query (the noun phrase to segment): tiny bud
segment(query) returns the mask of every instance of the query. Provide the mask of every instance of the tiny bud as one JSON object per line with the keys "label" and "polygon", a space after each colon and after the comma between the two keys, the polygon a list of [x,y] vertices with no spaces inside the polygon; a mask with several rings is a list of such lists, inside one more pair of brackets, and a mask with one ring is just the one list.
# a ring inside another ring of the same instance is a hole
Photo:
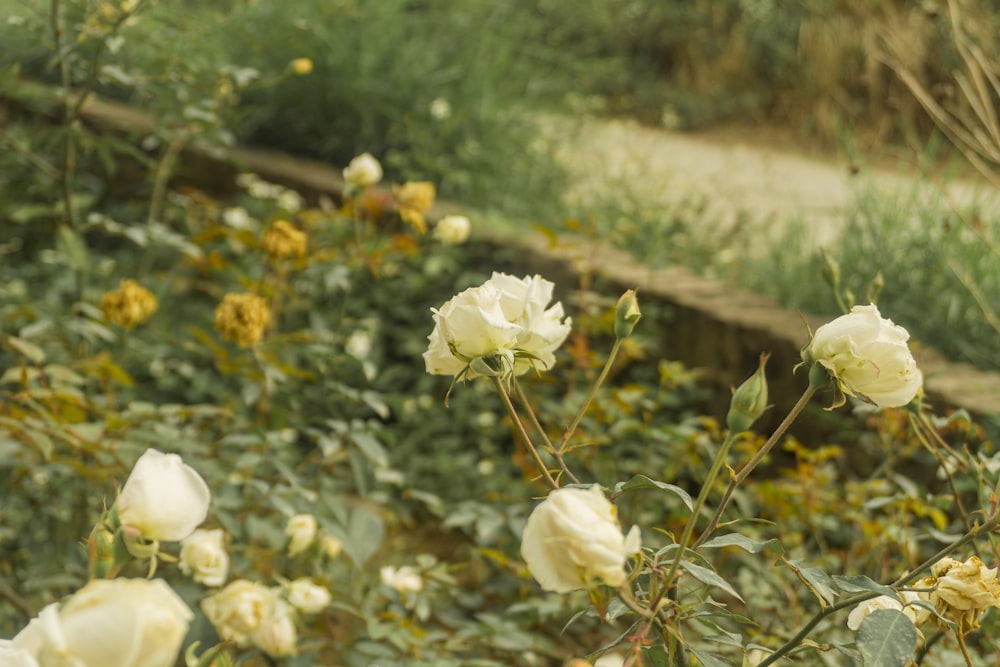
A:
{"label": "tiny bud", "polygon": [[92,531],[87,541],[88,560],[91,579],[111,578],[120,567],[120,563],[116,563],[116,553],[120,550],[116,549],[116,540],[115,533],[102,523],[98,523]]}
{"label": "tiny bud", "polygon": [[822,276],[827,283],[832,287],[836,288],[840,282],[841,276],[839,263],[825,250],[822,250],[823,263],[822,272]]}
{"label": "tiny bud", "polygon": [[641,313],[639,309],[635,290],[629,289],[620,298],[617,304],[614,328],[614,332],[617,339],[623,339],[630,336],[636,324],[641,318]]}
{"label": "tiny bud", "polygon": [[757,371],[734,391],[727,417],[727,427],[734,433],[748,430],[767,408],[768,390],[765,371],[765,366],[770,354],[761,354]]}

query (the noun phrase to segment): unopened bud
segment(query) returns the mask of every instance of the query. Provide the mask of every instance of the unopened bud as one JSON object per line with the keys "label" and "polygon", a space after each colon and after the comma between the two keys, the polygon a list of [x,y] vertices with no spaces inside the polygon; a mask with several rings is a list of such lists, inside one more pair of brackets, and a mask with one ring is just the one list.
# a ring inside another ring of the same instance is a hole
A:
{"label": "unopened bud", "polygon": [[727,418],[727,425],[732,433],[741,432],[749,429],[768,407],[768,390],[765,371],[765,366],[770,354],[764,353],[760,357],[758,369],[754,374],[740,385],[733,393]]}
{"label": "unopened bud", "polygon": [[119,567],[116,557],[116,537],[114,531],[99,522],[93,529],[87,541],[87,546],[90,576],[91,579],[101,579],[113,577]]}
{"label": "unopened bud", "polygon": [[841,276],[839,264],[825,249],[821,251],[823,260],[822,276],[830,286],[836,289],[840,282]]}
{"label": "unopened bud", "polygon": [[638,306],[636,291],[629,289],[620,298],[617,302],[614,328],[614,332],[617,339],[623,339],[630,336],[635,326],[642,316]]}

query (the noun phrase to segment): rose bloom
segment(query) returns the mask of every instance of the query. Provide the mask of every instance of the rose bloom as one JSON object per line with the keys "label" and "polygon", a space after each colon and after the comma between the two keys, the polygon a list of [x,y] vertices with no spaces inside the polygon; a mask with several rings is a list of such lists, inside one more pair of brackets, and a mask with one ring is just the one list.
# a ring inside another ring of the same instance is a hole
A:
{"label": "rose bloom", "polygon": [[804,361],[820,363],[833,376],[844,393],[861,399],[880,407],[899,407],[907,404],[916,396],[922,384],[922,375],[917,367],[907,343],[909,335],[905,329],[882,317],[875,305],[854,307],[850,312],[820,327],[803,353]]}
{"label": "rose bloom", "polygon": [[858,604],[850,613],[847,620],[847,627],[853,631],[857,631],[864,619],[876,610],[891,610],[904,611],[903,604],[891,596],[884,595],[867,600]]}
{"label": "rose bloom", "polygon": [[376,184],[382,179],[383,173],[382,167],[378,160],[369,153],[366,152],[353,158],[349,164],[343,171],[343,177],[347,185],[362,189]]}
{"label": "rose bloom", "polygon": [[0,639],[0,665],[7,667],[40,667],[34,656],[26,648],[19,648],[14,645],[13,641]]}
{"label": "rose bloom", "polygon": [[385,566],[380,569],[380,578],[383,584],[396,590],[401,593],[409,592],[418,592],[422,590],[424,585],[423,578],[418,570],[411,566],[402,566],[398,568],[390,566]]}
{"label": "rose bloom", "polygon": [[137,460],[116,501],[117,512],[120,523],[135,530],[144,538],[150,540],[179,541],[189,536],[205,520],[209,507],[211,495],[207,485],[202,477],[176,454],[166,454],[150,448]]}
{"label": "rose bloom", "polygon": [[179,567],[183,574],[192,576],[195,581],[211,587],[221,586],[227,578],[230,560],[224,544],[225,538],[225,533],[221,528],[212,530],[197,530],[182,541],[179,557]]}
{"label": "rose bloom", "polygon": [[133,279],[124,279],[120,283],[118,288],[103,295],[101,302],[101,309],[107,319],[113,323],[126,329],[130,329],[138,324],[145,322],[158,308],[158,304],[154,295]]}
{"label": "rose bloom", "polygon": [[215,324],[216,328],[226,340],[233,340],[241,347],[251,347],[260,341],[270,321],[270,311],[264,298],[252,293],[227,294],[217,307],[215,313]]}
{"label": "rose bloom", "polygon": [[251,638],[253,644],[273,658],[294,654],[297,641],[297,633],[292,613],[287,604],[278,600],[273,607],[269,616],[265,618]]}
{"label": "rose bloom", "polygon": [[425,233],[427,228],[424,213],[432,207],[436,196],[436,190],[434,184],[428,181],[412,181],[399,186],[394,186],[393,190],[398,211],[403,221],[412,226],[418,233]]}
{"label": "rose bloom", "polygon": [[455,245],[463,243],[468,239],[471,229],[471,224],[469,220],[466,216],[454,215],[450,215],[439,220],[435,226],[434,231],[434,237],[441,242],[448,245]]}
{"label": "rose bloom", "polygon": [[600,486],[595,484],[588,489],[564,488],[554,490],[530,514],[523,532],[521,553],[531,573],[544,590],[561,593],[592,586],[596,581],[618,587],[626,581],[625,561],[640,550],[641,540],[638,526],[634,526],[626,536],[622,535],[615,508],[606,498]]}
{"label": "rose bloom", "polygon": [[264,232],[261,238],[260,246],[268,255],[272,261],[295,257],[301,257],[306,254],[307,246],[307,237],[306,233],[298,229],[286,220],[277,220]]}
{"label": "rose bloom", "polygon": [[938,580],[935,589],[930,595],[930,599],[941,616],[957,623],[960,634],[964,635],[980,626],[979,617],[990,607],[1000,607],[1000,582],[998,582],[997,568],[987,568],[979,557],[973,556],[962,562],[949,558],[944,558],[932,567],[932,574]]}
{"label": "rose bloom", "polygon": [[90,582],[62,604],[50,604],[13,639],[13,646],[26,650],[44,667],[70,665],[74,667],[173,667],[193,614],[184,602],[163,580],[129,579],[97,579]]}
{"label": "rose bloom", "polygon": [[332,596],[326,588],[318,585],[308,578],[299,578],[287,584],[285,591],[289,603],[301,612],[308,614],[318,613],[326,608],[332,602]]}
{"label": "rose bloom", "polygon": [[454,297],[437,310],[432,309],[435,326],[428,338],[430,347],[423,355],[427,372],[432,374],[455,375],[466,372],[470,378],[482,375],[471,363],[478,359],[490,359],[493,367],[502,375],[509,372],[520,375],[532,369],[547,370],[555,363],[554,352],[565,340],[571,328],[571,318],[565,317],[561,303],[548,307],[554,285],[538,276],[519,278],[495,272],[489,281],[478,287],[467,289]]}
{"label": "rose bloom", "polygon": [[221,590],[203,600],[201,604],[201,608],[221,639],[231,641],[242,647],[250,645],[254,635],[273,614],[278,600],[275,592],[268,587],[243,579],[231,583]]}
{"label": "rose bloom", "polygon": [[337,538],[329,535],[325,535],[320,538],[319,545],[321,551],[329,558],[333,559],[338,557],[343,552],[343,543]]}
{"label": "rose bloom", "polygon": [[309,514],[300,514],[290,517],[286,525],[285,534],[290,538],[289,547],[289,554],[294,556],[304,551],[310,546],[316,538],[318,530],[318,526],[315,517]]}

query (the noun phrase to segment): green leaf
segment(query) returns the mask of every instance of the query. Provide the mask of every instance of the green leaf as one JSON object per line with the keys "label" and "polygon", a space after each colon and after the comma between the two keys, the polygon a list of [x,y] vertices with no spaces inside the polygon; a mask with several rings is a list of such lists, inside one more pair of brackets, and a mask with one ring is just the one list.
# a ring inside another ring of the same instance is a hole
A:
{"label": "green leaf", "polygon": [[78,271],[84,271],[90,266],[89,253],[85,242],[81,236],[74,230],[67,225],[61,225],[58,229],[58,246],[66,258],[70,267]]}
{"label": "green leaf", "polygon": [[385,448],[373,434],[363,431],[352,431],[350,435],[351,440],[361,451],[369,462],[376,467],[380,468],[384,468],[388,467],[388,453]]}
{"label": "green leaf", "polygon": [[691,654],[700,662],[703,667],[732,667],[732,663],[723,660],[713,654],[703,652],[690,648]]}
{"label": "green leaf", "polygon": [[776,539],[771,539],[764,541],[755,541],[740,534],[736,533],[730,533],[710,539],[699,548],[718,548],[734,546],[742,549],[750,553],[755,554],[765,551],[777,554],[784,553],[780,542]]}
{"label": "green leaf", "polygon": [[912,659],[917,641],[917,631],[910,619],[899,610],[876,610],[862,621],[857,634],[857,645],[861,653],[865,667],[903,667]]}
{"label": "green leaf", "polygon": [[33,363],[38,364],[42,363],[45,359],[45,353],[43,349],[35,344],[20,338],[9,336],[6,342],[10,347]]}
{"label": "green leaf", "polygon": [[837,594],[833,588],[833,584],[830,576],[821,570],[809,567],[801,567],[798,561],[788,561],[784,561],[817,597],[824,608],[828,604],[833,604]]}
{"label": "green leaf", "polygon": [[680,564],[690,574],[699,581],[705,584],[719,588],[742,601],[743,599],[728,582],[715,572],[707,568],[696,565],[686,560],[682,560]]}
{"label": "green leaf", "polygon": [[344,542],[344,550],[359,569],[381,545],[384,530],[384,525],[381,518],[371,512],[361,508],[355,508],[351,513],[347,528],[347,538]]}
{"label": "green leaf", "polygon": [[663,482],[657,481],[643,475],[637,475],[627,482],[619,482],[614,488],[614,494],[618,495],[627,491],[635,489],[650,488],[654,488],[672,493],[678,496],[685,504],[689,510],[693,510],[693,501],[690,495],[683,489],[675,485]]}
{"label": "green leaf", "polygon": [[834,575],[832,578],[834,584],[844,593],[851,594],[865,592],[873,592],[899,600],[899,596],[892,588],[878,583],[868,577],[862,575],[854,576],[844,576]]}

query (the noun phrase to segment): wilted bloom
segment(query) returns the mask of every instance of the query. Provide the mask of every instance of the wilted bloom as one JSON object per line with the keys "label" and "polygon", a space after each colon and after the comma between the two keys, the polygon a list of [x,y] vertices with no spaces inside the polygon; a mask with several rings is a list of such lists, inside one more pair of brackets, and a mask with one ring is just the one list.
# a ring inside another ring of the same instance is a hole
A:
{"label": "wilted bloom", "polygon": [[200,606],[222,640],[233,642],[242,647],[248,646],[253,640],[253,636],[260,630],[266,620],[273,616],[278,600],[275,591],[265,586],[246,580],[236,580],[218,592],[205,598]]}
{"label": "wilted bloom", "polygon": [[182,541],[179,557],[179,567],[183,574],[190,575],[196,581],[208,586],[221,586],[227,578],[230,559],[225,547],[225,533],[221,528],[212,530],[197,530]]}
{"label": "wilted bloom", "polygon": [[279,260],[294,257],[301,257],[305,255],[307,247],[307,236],[305,232],[298,229],[286,220],[276,220],[264,233],[261,238],[260,246],[269,256],[270,260]]}
{"label": "wilted bloom", "polygon": [[456,215],[450,215],[439,220],[436,224],[434,230],[434,237],[438,240],[445,244],[451,245],[455,245],[463,243],[468,239],[471,229],[471,224],[469,220],[466,216]]}
{"label": "wilted bloom", "polygon": [[173,667],[193,614],[184,602],[163,580],[129,579],[97,579],[91,581],[62,604],[50,604],[13,639],[13,646],[29,652],[42,667],[70,665],[74,667]]}
{"label": "wilted bloom", "polygon": [[101,309],[107,319],[113,323],[124,328],[129,329],[145,321],[157,310],[158,304],[155,296],[136,281],[131,279],[124,279],[120,283],[118,288],[103,295],[101,301]]}
{"label": "wilted bloom", "polygon": [[997,568],[987,568],[979,557],[973,556],[962,562],[949,558],[944,558],[932,567],[932,575],[937,579],[935,589],[930,595],[930,599],[941,616],[956,623],[960,634],[964,635],[980,626],[979,617],[990,607],[1000,607],[1000,583],[998,583]]}
{"label": "wilted bloom", "polygon": [[287,584],[285,591],[289,603],[303,613],[309,614],[318,613],[331,604],[332,597],[327,588],[317,585],[309,578],[299,578]]}
{"label": "wilted bloom", "polygon": [[290,538],[289,545],[289,554],[294,556],[307,549],[312,544],[316,537],[318,530],[318,526],[315,517],[310,514],[298,514],[289,518],[286,525],[285,534]]}
{"label": "wilted bloom", "polygon": [[297,58],[291,61],[290,66],[291,70],[297,75],[302,76],[309,74],[313,69],[313,60],[303,57],[301,58]]}
{"label": "wilted bloom", "polygon": [[905,329],[882,317],[875,305],[853,307],[851,312],[819,327],[803,353],[804,361],[818,363],[826,369],[844,393],[861,399],[880,407],[896,407],[906,405],[917,395],[922,383],[922,375],[917,367],[907,343],[909,335]]}
{"label": "wilted bloom", "polygon": [[423,578],[418,570],[411,566],[402,566],[398,568],[390,566],[385,566],[380,569],[380,578],[383,584],[402,593],[409,591],[414,592],[422,591],[424,584]]}
{"label": "wilted bloom", "polygon": [[430,347],[423,355],[427,372],[432,374],[455,375],[466,373],[471,377],[490,375],[522,374],[533,368],[543,370],[551,368],[555,361],[555,351],[565,340],[571,328],[571,318],[565,317],[562,304],[548,305],[553,295],[554,284],[537,276],[518,278],[495,271],[490,280],[478,287],[467,289],[454,297],[437,310],[432,309],[435,326],[428,338]]}
{"label": "wilted bloom", "polygon": [[425,233],[427,228],[424,213],[432,207],[436,194],[435,184],[428,181],[412,181],[399,186],[394,186],[393,190],[399,214],[403,221],[410,225],[420,233]]}
{"label": "wilted bloom", "polygon": [[176,454],[166,454],[150,448],[136,462],[115,503],[120,523],[124,526],[133,529],[148,540],[179,541],[189,536],[205,520],[211,499],[210,491],[202,477]]}
{"label": "wilted bloom", "polygon": [[215,324],[216,328],[226,340],[234,340],[240,347],[251,347],[260,341],[270,321],[270,311],[265,299],[255,294],[249,293],[227,294],[217,307],[215,313]]}
{"label": "wilted bloom", "polygon": [[641,542],[639,529],[636,525],[623,537],[618,520],[616,509],[606,498],[600,486],[595,484],[588,489],[562,488],[554,490],[530,514],[523,532],[521,552],[530,572],[544,590],[562,593],[581,588],[588,588],[599,581],[615,587],[626,581],[625,564],[628,558],[640,550]]}
{"label": "wilted bloom", "polygon": [[383,170],[380,162],[369,153],[366,152],[353,158],[349,164],[343,171],[343,177],[347,185],[360,189],[377,184],[382,178],[383,174]]}

